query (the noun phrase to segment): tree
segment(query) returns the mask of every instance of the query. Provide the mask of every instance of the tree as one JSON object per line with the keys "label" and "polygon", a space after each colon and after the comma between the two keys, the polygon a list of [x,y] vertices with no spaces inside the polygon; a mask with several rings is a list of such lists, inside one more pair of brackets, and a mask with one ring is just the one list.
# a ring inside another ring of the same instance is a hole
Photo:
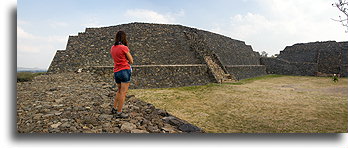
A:
{"label": "tree", "polygon": [[261,57],[267,57],[268,55],[268,53],[264,51],[261,52]]}
{"label": "tree", "polygon": [[275,58],[279,55],[279,54],[275,54],[270,57]]}
{"label": "tree", "polygon": [[338,2],[331,5],[339,9],[339,11],[340,11],[345,15],[342,19],[342,16],[339,15],[339,19],[338,20],[334,19],[333,20],[343,23],[341,24],[347,28],[345,32],[348,33],[348,1],[346,0],[338,0]]}

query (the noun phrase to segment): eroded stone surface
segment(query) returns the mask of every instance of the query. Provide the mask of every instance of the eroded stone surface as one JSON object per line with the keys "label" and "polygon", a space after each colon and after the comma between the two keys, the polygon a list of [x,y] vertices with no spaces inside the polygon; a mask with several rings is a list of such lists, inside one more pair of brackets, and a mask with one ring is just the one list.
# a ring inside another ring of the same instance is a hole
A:
{"label": "eroded stone surface", "polygon": [[[182,133],[178,126],[188,123],[171,115],[167,112],[157,108],[151,104],[142,101],[133,96],[127,96],[123,111],[129,114],[129,117],[125,119],[119,119],[111,114],[111,109],[115,92],[116,91],[112,84],[106,82],[91,74],[82,72],[83,73],[67,73],[44,75],[38,76],[31,82],[17,83],[17,129],[19,133]],[[203,132],[200,129],[192,132]]]}

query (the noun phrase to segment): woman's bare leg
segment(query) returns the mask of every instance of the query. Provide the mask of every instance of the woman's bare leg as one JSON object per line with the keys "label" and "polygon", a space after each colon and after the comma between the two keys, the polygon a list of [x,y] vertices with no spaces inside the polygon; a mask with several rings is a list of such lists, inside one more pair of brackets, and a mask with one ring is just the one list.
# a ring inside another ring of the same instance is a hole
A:
{"label": "woman's bare leg", "polygon": [[128,90],[130,83],[121,83],[121,87],[118,95],[121,96],[117,98],[119,99],[118,102],[118,112],[122,112],[122,108],[124,104],[126,96],[126,94]]}
{"label": "woman's bare leg", "polygon": [[118,91],[117,89],[116,95],[114,99],[114,103],[113,108],[116,109],[118,105],[119,101],[120,93],[119,94],[121,87],[121,83],[117,83]]}

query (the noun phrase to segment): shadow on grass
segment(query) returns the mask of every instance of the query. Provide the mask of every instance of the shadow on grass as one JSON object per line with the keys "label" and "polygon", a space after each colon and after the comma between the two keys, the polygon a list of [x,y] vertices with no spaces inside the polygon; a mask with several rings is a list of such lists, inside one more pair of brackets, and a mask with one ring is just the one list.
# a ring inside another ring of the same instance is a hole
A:
{"label": "shadow on grass", "polygon": [[265,80],[269,79],[283,77],[287,75],[281,75],[269,74],[271,75],[267,75],[256,77],[245,79],[235,82],[231,83],[225,83],[221,85],[241,85],[254,82],[254,81],[261,80]]}
{"label": "shadow on grass", "polygon": [[265,80],[274,78],[283,77],[287,75],[276,75],[272,74],[270,75],[265,75],[263,76],[246,79],[241,80],[236,82],[228,83],[224,83],[220,84],[216,83],[210,83],[205,85],[189,86],[180,87],[168,88],[154,88],[154,90],[159,90],[163,89],[170,90],[187,91],[203,91],[209,89],[213,87],[225,85],[241,85],[254,82],[254,81],[261,80]]}

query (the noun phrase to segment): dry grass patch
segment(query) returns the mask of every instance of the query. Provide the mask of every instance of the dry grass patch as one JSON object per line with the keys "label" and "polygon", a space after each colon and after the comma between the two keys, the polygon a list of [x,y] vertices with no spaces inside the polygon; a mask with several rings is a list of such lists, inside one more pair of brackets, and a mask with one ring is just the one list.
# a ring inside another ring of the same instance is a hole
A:
{"label": "dry grass patch", "polygon": [[45,72],[35,72],[37,73],[31,72],[17,72],[17,82],[22,82],[31,81],[35,78],[34,77],[47,73]]}
{"label": "dry grass patch", "polygon": [[217,133],[328,133],[347,132],[348,124],[348,96],[347,92],[348,88],[348,82],[346,78],[341,78],[338,83],[334,83],[330,78],[322,77],[313,77],[291,76],[268,75],[266,76],[244,80],[236,83],[218,84],[210,84],[202,86],[196,86],[175,88],[155,89],[142,89],[130,90],[130,94],[134,94],[139,98],[167,111],[176,116],[197,125],[208,132]]}

